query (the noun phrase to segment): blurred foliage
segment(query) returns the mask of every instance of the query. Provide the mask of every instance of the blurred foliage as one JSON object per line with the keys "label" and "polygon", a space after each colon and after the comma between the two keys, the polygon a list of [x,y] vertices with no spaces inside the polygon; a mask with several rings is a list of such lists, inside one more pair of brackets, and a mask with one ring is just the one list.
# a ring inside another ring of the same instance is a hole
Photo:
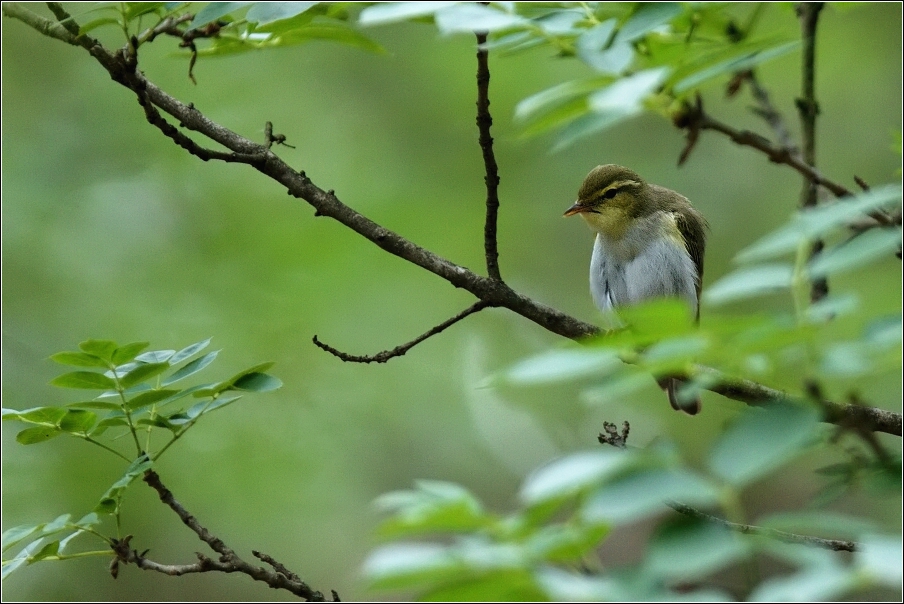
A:
{"label": "blurred foliage", "polygon": [[[88,59],[4,22],[4,399],[17,408],[45,395],[35,361],[73,338],[111,328],[126,338],[214,332],[250,357],[263,353],[297,368],[278,408],[259,407],[183,442],[190,451],[170,469],[174,485],[248,547],[266,548],[314,585],[356,600],[355,566],[370,546],[363,537],[377,521],[364,508],[372,496],[424,476],[440,477],[379,497],[378,506],[391,514],[380,533],[395,543],[378,548],[364,563],[368,583],[437,599],[832,599],[874,586],[900,587],[900,541],[879,535],[900,531],[900,442],[880,461],[860,441],[817,424],[818,404],[799,395],[806,379],[820,383],[828,398],[896,408],[900,399],[901,332],[899,230],[874,229],[851,237],[844,224],[865,212],[900,205],[900,185],[877,186],[857,199],[790,216],[799,178],[715,138],[680,177],[669,172],[681,145],[665,120],[651,121],[644,114],[674,115],[688,98],[753,68],[791,116],[798,34],[789,6],[656,3],[375,3],[126,3],[71,7],[82,28],[114,48],[189,10],[195,17],[174,27],[202,86],[190,88],[160,41],[142,46],[141,65],[153,80],[232,129],[251,133],[270,118],[300,150],[283,153],[364,213],[435,251],[471,266],[480,266],[481,174],[473,129],[473,30],[488,30],[497,149],[503,176],[502,272],[515,287],[574,314],[591,315],[584,277],[588,250],[554,220],[587,170],[598,163],[621,163],[687,194],[713,224],[702,328],[696,329],[682,306],[659,302],[623,313],[624,329],[585,348],[549,349],[555,340],[518,320],[478,317],[385,368],[342,366],[298,345],[317,329],[361,349],[421,331],[463,300],[349,235],[307,220],[221,166],[199,166],[157,136]],[[834,17],[827,7],[820,23],[821,166],[829,175],[857,173],[873,183],[893,180],[901,159],[888,152],[887,131],[900,131],[900,11],[874,6]],[[279,384],[259,365],[219,383],[169,393],[165,383],[212,353],[161,377],[179,353],[122,369],[113,344],[106,373],[78,371],[56,379],[57,386],[107,388],[119,379],[120,406],[104,397],[67,407],[50,405],[3,414],[34,425],[16,437],[24,445],[68,434],[87,441],[108,425],[169,435],[163,449],[237,388],[268,390]],[[4,438],[4,478],[28,487],[4,497],[4,523],[32,522],[97,498],[97,466],[76,456],[17,457]],[[654,523],[665,499],[721,508],[731,519],[811,534],[856,538],[864,547],[848,562],[835,553],[740,537],[710,523],[677,519],[658,527],[643,553],[619,536],[637,522]],[[648,375],[687,371],[691,390],[713,379],[696,362],[789,391],[795,403],[766,410],[742,410],[707,396],[702,417],[671,415]],[[89,586],[58,569],[12,588],[23,599],[121,599],[126,588],[184,599],[236,598],[236,587],[221,578],[184,578],[173,585],[132,572],[117,589]],[[72,537],[94,531],[102,513],[115,513],[118,531],[125,487],[145,469],[140,455],[93,514],[4,531],[4,545],[25,545],[4,572],[36,560],[79,557],[64,551]],[[638,449],[565,455],[524,481],[516,512],[496,515],[524,471],[586,443],[597,425],[614,415],[630,417]],[[138,501],[134,531],[171,558],[193,549],[192,537],[151,540],[165,516],[158,503]],[[766,557],[796,569],[793,575],[769,573],[756,586],[710,580]],[[815,307],[804,303],[808,277],[830,275],[833,295]],[[52,356],[62,362],[103,357],[89,340],[81,351]],[[828,252],[809,264],[803,251],[814,238],[828,237]],[[73,499],[53,504],[41,485],[58,482]],[[708,105],[740,123],[752,118],[718,99]],[[209,397],[204,403],[157,412],[190,394]],[[551,142],[524,141],[524,136],[555,132]],[[245,50],[287,49],[242,60]],[[567,402],[580,398],[596,406],[579,409]],[[743,247],[733,271],[726,261]],[[465,481],[485,497],[449,481]]]}
{"label": "blurred foliage", "polygon": [[[88,340],[81,343],[78,351],[59,352],[49,357],[60,364],[91,369],[64,373],[50,382],[57,387],[85,390],[103,390],[101,394],[89,401],[70,403],[64,407],[52,406],[20,410],[2,409],[2,421],[13,420],[30,425],[17,434],[16,441],[24,445],[37,444],[67,433],[97,446],[129,463],[124,475],[103,494],[92,512],[73,523],[71,514],[65,514],[48,523],[13,527],[3,531],[2,548],[4,553],[17,546],[24,546],[13,557],[3,559],[3,578],[24,565],[47,560],[65,560],[90,556],[114,557],[112,549],[70,553],[66,549],[71,540],[82,534],[92,534],[110,546],[113,541],[102,534],[98,526],[104,517],[114,517],[118,539],[122,539],[121,524],[122,500],[129,485],[151,467],[165,451],[207,414],[235,402],[242,397],[234,392],[269,392],[282,386],[281,381],[263,372],[274,363],[266,363],[244,370],[226,380],[179,389],[174,384],[203,370],[215,360],[219,350],[192,359],[210,344],[209,338],[178,350],[145,351],[149,342],[136,342],[121,346],[109,340]],[[134,458],[115,449],[115,441],[130,434],[135,447]],[[169,437],[156,449],[152,440],[156,429],[162,429]],[[120,433],[112,437],[107,431]],[[163,374],[176,367],[168,376]]]}

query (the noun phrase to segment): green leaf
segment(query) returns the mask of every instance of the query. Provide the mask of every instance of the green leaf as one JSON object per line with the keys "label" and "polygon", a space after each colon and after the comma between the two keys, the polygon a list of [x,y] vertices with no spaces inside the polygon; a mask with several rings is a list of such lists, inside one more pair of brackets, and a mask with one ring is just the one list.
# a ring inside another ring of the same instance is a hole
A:
{"label": "green leaf", "polygon": [[788,264],[765,264],[747,268],[741,269],[727,275],[708,287],[703,293],[703,300],[710,304],[717,305],[776,292],[790,288],[793,276],[793,267]]}
{"label": "green leaf", "polygon": [[70,409],[62,419],[59,425],[60,429],[66,432],[75,433],[87,433],[94,425],[97,419],[96,414],[90,411],[78,409]]}
{"label": "green leaf", "polygon": [[431,16],[439,10],[454,6],[457,2],[393,2],[391,3],[380,3],[364,8],[359,17],[359,24],[365,26],[380,25],[413,19],[421,17]]}
{"label": "green leaf", "polygon": [[566,563],[578,560],[595,549],[610,532],[610,527],[604,524],[589,526],[571,524],[548,525],[530,535],[525,544],[526,551],[531,558],[544,561]]}
{"label": "green leaf", "polygon": [[58,426],[60,421],[66,414],[66,409],[58,407],[39,407],[20,411],[9,409],[3,409],[3,420],[16,420],[34,424]]}
{"label": "green leaf", "polygon": [[534,357],[519,362],[504,372],[502,376],[505,381],[515,385],[528,386],[569,381],[592,376],[608,375],[623,364],[614,350],[586,348],[565,349],[548,351]]}
{"label": "green leaf", "polygon": [[837,601],[841,595],[854,587],[856,583],[854,573],[850,570],[838,564],[829,564],[825,565],[812,566],[792,575],[770,579],[760,583],[748,597],[748,601],[771,602],[796,602]]}
{"label": "green leaf", "polygon": [[171,365],[175,365],[199,352],[208,346],[213,338],[208,338],[188,346],[177,352],[167,359]]}
{"label": "green leaf", "polygon": [[40,548],[44,539],[40,539],[31,543],[24,548],[11,560],[4,560],[2,564],[2,573],[0,576],[4,580],[13,572],[27,563],[31,555]]}
{"label": "green leaf", "polygon": [[281,380],[268,374],[255,372],[241,377],[234,382],[231,389],[256,392],[268,392],[280,388],[282,384]]}
{"label": "green leaf", "polygon": [[51,541],[43,546],[40,551],[30,557],[28,562],[29,564],[40,561],[44,559],[57,556],[60,544],[59,541]]}
{"label": "green leaf", "polygon": [[890,258],[901,246],[901,232],[898,228],[888,229],[880,229],[876,228],[863,233],[847,242],[824,251],[815,258],[808,267],[808,274],[814,278],[823,277],[848,271],[885,257]]}
{"label": "green leaf", "polygon": [[557,85],[534,94],[520,101],[515,108],[515,118],[524,121],[533,120],[558,108],[570,102],[577,97],[582,97],[605,86],[613,81],[611,77],[598,77],[588,79],[574,80]]}
{"label": "green leaf", "polygon": [[124,490],[137,478],[152,467],[153,463],[146,455],[142,455],[133,461],[127,469],[123,476],[112,485],[104,494],[95,508],[94,512],[98,514],[108,514],[115,513]]}
{"label": "green leaf", "polygon": [[620,75],[632,62],[634,58],[634,48],[628,41],[620,41],[610,45],[616,25],[616,19],[610,19],[594,26],[580,35],[576,41],[576,48],[578,56],[593,69],[602,73],[614,75]]}
{"label": "green leaf", "polygon": [[590,522],[610,522],[618,524],[634,521],[662,510],[666,500],[676,500],[689,505],[708,505],[718,500],[718,490],[704,479],[690,472],[683,470],[654,469],[635,472],[603,485],[594,492],[582,507],[581,514],[583,519]]}
{"label": "green leaf", "polygon": [[643,36],[657,28],[667,23],[684,11],[680,3],[662,2],[655,3],[637,3],[638,9],[618,31],[616,41],[625,43],[633,41]]}
{"label": "green leaf", "polygon": [[78,371],[61,375],[53,379],[50,383],[56,386],[66,388],[91,389],[97,389],[106,390],[115,388],[115,383],[111,378],[99,373],[83,371]]}
{"label": "green leaf", "polygon": [[525,570],[516,570],[494,571],[464,574],[457,580],[446,582],[431,582],[430,589],[419,595],[419,601],[450,602],[467,602],[478,601],[501,602],[533,602],[543,601],[544,595],[530,574]]}
{"label": "green leaf", "polygon": [[603,450],[574,454],[557,460],[539,469],[526,479],[520,491],[520,498],[526,505],[535,505],[555,498],[566,497],[603,482],[633,462],[632,456],[627,451]]}
{"label": "green leaf", "polygon": [[173,350],[160,350],[158,351],[151,351],[138,355],[134,360],[144,363],[161,363],[169,360],[177,353]]}
{"label": "green leaf", "polygon": [[747,550],[739,535],[727,528],[718,524],[702,520],[682,518],[661,526],[648,545],[645,567],[655,574],[668,579],[679,579],[686,582],[702,578],[731,564],[747,554]]}
{"label": "green leaf", "polygon": [[435,13],[435,20],[438,30],[444,34],[458,33],[493,32],[526,25],[530,22],[519,15],[500,11],[490,6],[467,3],[457,3]]}
{"label": "green leaf", "polygon": [[900,588],[902,580],[902,570],[904,562],[901,540],[897,537],[872,534],[863,537],[861,543],[862,547],[855,553],[855,564],[860,571],[868,575],[873,581],[896,589]]}
{"label": "green leaf", "polygon": [[769,49],[750,52],[743,54],[692,74],[679,81],[673,88],[675,92],[679,94],[696,87],[708,80],[723,74],[733,74],[750,69],[755,66],[770,60],[789,53],[797,49],[800,45],[800,41],[792,41]]}
{"label": "green leaf", "polygon": [[94,436],[99,435],[106,431],[107,428],[118,426],[128,426],[128,424],[124,417],[109,417],[98,422],[92,431],[91,435]]}
{"label": "green leaf", "polygon": [[112,356],[118,345],[114,341],[89,339],[79,344],[79,348],[84,352],[98,357],[107,361],[112,361]]}
{"label": "green leaf", "polygon": [[82,402],[70,403],[66,407],[88,409],[111,410],[120,410],[121,404],[104,401],[86,401]]}
{"label": "green leaf", "polygon": [[128,406],[130,410],[139,409],[153,404],[179,393],[181,391],[174,389],[162,389],[160,390],[150,390],[142,393],[128,401]]}
{"label": "green leaf", "polygon": [[37,525],[22,525],[5,530],[2,535],[2,552],[20,543],[38,532],[43,528],[44,524]]}
{"label": "green leaf", "polygon": [[743,413],[715,444],[709,456],[708,464],[712,472],[733,485],[743,485],[764,475],[799,453],[812,439],[819,421],[819,413],[812,407],[785,403],[776,403],[764,408],[749,408]]}
{"label": "green leaf", "polygon": [[318,4],[317,2],[256,2],[248,11],[245,17],[249,22],[256,22],[261,25],[263,25],[284,19],[288,19],[305,12],[312,7]]}
{"label": "green leaf", "polygon": [[[214,351],[204,356],[194,360],[184,366],[162,381],[161,385],[166,386],[199,372],[215,360],[220,351]],[[170,360],[170,364],[174,363]]]}
{"label": "green leaf", "polygon": [[45,441],[60,435],[62,433],[59,427],[52,426],[35,426],[37,427],[28,428],[19,432],[16,437],[17,442],[24,445],[34,444]]}
{"label": "green leaf", "polygon": [[81,35],[86,34],[104,25],[119,25],[119,19],[110,17],[102,17],[90,21],[80,26],[79,33]]}
{"label": "green leaf", "polygon": [[191,29],[196,29],[202,27],[227,15],[253,3],[254,2],[211,2],[197,13],[191,23]]}
{"label": "green leaf", "polygon": [[396,537],[407,534],[422,534],[438,532],[471,532],[487,526],[490,520],[484,513],[479,501],[469,492],[461,486],[451,483],[435,481],[418,481],[417,490],[387,493],[376,500],[375,504],[380,508],[387,511],[394,511],[395,515],[381,525],[380,532],[382,536]]}
{"label": "green leaf", "polygon": [[134,360],[137,355],[143,350],[149,346],[149,342],[134,342],[118,348],[115,350],[112,356],[112,360],[113,364],[118,365]]}
{"label": "green leaf", "polygon": [[393,588],[401,588],[417,585],[423,582],[439,583],[439,579],[452,579],[460,574],[461,567],[453,555],[443,546],[431,543],[394,543],[379,548],[372,552],[363,564],[363,574],[372,587]]}
{"label": "green leaf", "polygon": [[127,8],[124,14],[125,20],[130,21],[142,15],[157,11],[165,6],[166,2],[129,2],[125,4]]}
{"label": "green leaf", "polygon": [[839,539],[855,539],[864,533],[875,532],[877,528],[876,523],[869,519],[827,510],[787,512],[772,514],[757,520],[755,524],[768,528],[794,533],[819,536],[826,538]]}
{"label": "green leaf", "polygon": [[767,235],[739,253],[736,258],[740,262],[749,262],[770,259],[783,254],[795,251],[802,243],[827,236],[837,230],[845,228],[852,221],[865,216],[874,211],[898,204],[902,196],[901,185],[884,185],[853,197],[840,199],[835,203],[800,212],[787,224]]}
{"label": "green leaf", "polygon": [[581,138],[597,133],[604,129],[640,113],[643,109],[642,102],[661,85],[668,73],[668,68],[662,67],[641,71],[616,81],[608,87],[593,93],[588,98],[588,103],[591,113],[576,120],[564,129],[553,150],[557,151],[568,146]]}
{"label": "green leaf", "polygon": [[122,388],[128,388],[166,371],[171,365],[167,362],[153,363],[141,364],[126,373],[120,380],[120,384]]}
{"label": "green leaf", "polygon": [[535,577],[549,601],[568,601],[572,602],[591,601],[630,601],[634,599],[619,592],[613,581],[607,577],[567,571],[551,566],[545,566],[535,571]]}
{"label": "green leaf", "polygon": [[58,363],[66,365],[84,367],[98,367],[107,368],[110,366],[110,362],[104,360],[94,355],[83,352],[69,351],[56,353],[48,358]]}

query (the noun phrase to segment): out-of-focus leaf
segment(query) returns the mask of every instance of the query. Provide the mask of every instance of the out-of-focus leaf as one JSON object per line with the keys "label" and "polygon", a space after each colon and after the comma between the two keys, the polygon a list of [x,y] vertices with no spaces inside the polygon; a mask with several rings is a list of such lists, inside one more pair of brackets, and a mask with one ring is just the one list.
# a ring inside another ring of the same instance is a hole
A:
{"label": "out-of-focus leaf", "polygon": [[248,11],[245,17],[248,21],[258,23],[262,25],[281,20],[291,18],[306,11],[317,4],[317,2],[256,2]]}
{"label": "out-of-focus leaf", "polygon": [[613,376],[603,379],[601,385],[585,389],[582,393],[583,399],[590,404],[608,404],[621,402],[638,391],[648,387],[653,383],[650,375],[646,372],[627,367]]}
{"label": "out-of-focus leaf", "polygon": [[851,270],[885,257],[891,258],[892,254],[901,247],[901,231],[897,229],[872,229],[847,242],[824,251],[820,254],[809,264],[808,271],[811,277],[823,277]]}
{"label": "out-of-focus leaf", "polygon": [[747,554],[747,549],[738,534],[718,524],[701,520],[681,518],[677,521],[671,522],[661,527],[648,545],[645,567],[656,575],[671,579],[679,579],[689,581],[704,577],[721,569]]}
{"label": "out-of-focus leaf", "polygon": [[595,70],[606,74],[619,75],[629,66],[634,57],[634,49],[628,42],[624,41],[607,47],[613,35],[616,23],[616,19],[608,19],[581,34],[576,41],[576,48],[578,56],[587,64]]}
{"label": "out-of-focus leaf", "polygon": [[901,185],[884,185],[850,198],[841,199],[830,205],[826,205],[798,213],[791,221],[743,250],[735,257],[738,262],[750,262],[770,259],[796,250],[801,243],[823,237],[838,229],[845,228],[847,224],[872,212],[899,203],[901,196]]}
{"label": "out-of-focus leaf", "polygon": [[44,539],[39,539],[29,544],[18,553],[15,557],[10,560],[4,560],[2,564],[2,573],[0,573],[0,578],[5,579],[13,572],[27,563],[29,559],[42,545]]}
{"label": "out-of-focus leaf", "polygon": [[557,108],[577,97],[586,95],[612,82],[612,77],[598,77],[594,78],[568,81],[537,93],[520,101],[515,109],[515,118],[519,120],[532,120]]}
{"label": "out-of-focus leaf", "polygon": [[130,2],[125,3],[126,9],[123,16],[129,21],[145,14],[148,14],[156,11],[164,7],[165,3],[163,2]]}
{"label": "out-of-focus leaf", "polygon": [[723,74],[732,74],[751,69],[755,66],[793,51],[799,47],[800,42],[794,41],[765,50],[751,52],[731,59],[692,74],[675,84],[674,91],[679,94],[696,87],[708,80]]}
{"label": "out-of-focus leaf", "polygon": [[738,270],[722,278],[707,288],[703,293],[703,299],[708,303],[716,305],[766,294],[788,289],[792,285],[793,267],[789,264],[765,264]]}
{"label": "out-of-focus leaf", "polygon": [[602,482],[634,461],[628,452],[612,450],[597,451],[574,454],[555,461],[537,470],[527,478],[520,491],[520,498],[526,505],[535,505],[551,499],[565,497]]}
{"label": "out-of-focus leaf", "polygon": [[108,368],[111,363],[91,354],[83,352],[66,351],[53,354],[49,358],[58,363],[66,365],[84,367],[97,367]]}
{"label": "out-of-focus leaf", "polygon": [[419,595],[418,601],[455,602],[485,601],[502,602],[520,602],[541,601],[544,595],[528,572],[526,569],[463,574],[457,581],[439,583]]}
{"label": "out-of-focus leaf", "polygon": [[197,13],[191,23],[191,28],[196,29],[204,26],[242,8],[255,3],[251,2],[211,2]]}
{"label": "out-of-focus leaf", "polygon": [[500,11],[490,6],[468,3],[458,3],[435,13],[436,26],[442,34],[458,33],[493,32],[526,25],[529,21],[519,15]]}
{"label": "out-of-focus leaf", "polygon": [[598,546],[610,531],[610,527],[604,524],[600,524],[588,527],[574,524],[558,524],[544,527],[530,535],[524,545],[529,557],[550,562],[561,562],[565,563],[580,559]]}
{"label": "out-of-focus leaf", "polygon": [[829,601],[838,600],[841,595],[855,586],[855,577],[852,571],[837,564],[823,566],[813,566],[791,575],[767,580],[759,584],[749,597],[747,601],[758,602],[804,602]]}
{"label": "out-of-focus leaf", "polygon": [[812,439],[819,420],[819,413],[809,406],[779,403],[763,408],[748,408],[733,424],[716,443],[710,454],[708,463],[711,470],[718,476],[734,485],[743,485],[765,474],[795,456]]}
{"label": "out-of-focus leaf", "polygon": [[615,41],[626,43],[639,38],[670,21],[675,17],[682,13],[683,9],[680,3],[664,2],[638,3],[636,12],[631,16],[619,30]]}
{"label": "out-of-focus leaf", "polygon": [[364,575],[372,587],[393,588],[402,588],[417,585],[428,580],[437,584],[440,579],[451,579],[456,577],[460,571],[460,565],[444,546],[431,543],[394,543],[379,548],[372,552],[362,565]]}
{"label": "out-of-focus leaf", "polygon": [[855,565],[859,570],[867,575],[876,582],[894,588],[900,588],[904,576],[902,576],[902,568],[904,568],[904,559],[901,540],[897,537],[886,536],[871,534],[863,537],[860,542],[863,547],[855,553]]}
{"label": "out-of-focus leaf", "polygon": [[871,519],[824,510],[817,511],[807,511],[785,512],[771,515],[758,519],[755,524],[765,527],[783,531],[836,539],[854,539],[865,533],[876,531],[876,525]]}
{"label": "out-of-focus leaf", "polygon": [[632,599],[621,595],[615,583],[611,578],[569,572],[552,566],[539,568],[535,573],[536,579],[550,601],[570,601],[574,602],[587,601],[628,601]]}
{"label": "out-of-focus leaf", "polygon": [[587,348],[552,350],[519,362],[501,374],[506,382],[517,385],[528,386],[574,380],[591,376],[607,375],[622,364],[616,352],[611,350]]}
{"label": "out-of-focus leaf", "polygon": [[659,87],[668,73],[668,68],[661,67],[638,72],[630,76],[617,80],[609,86],[588,96],[588,103],[591,113],[576,120],[563,130],[553,150],[559,150],[584,137],[591,135],[642,112],[642,101]]}
{"label": "out-of-focus leaf", "polygon": [[856,294],[849,293],[838,295],[830,295],[815,303],[810,305],[806,310],[807,316],[810,320],[817,322],[823,322],[833,318],[850,314],[860,308],[860,299]]}
{"label": "out-of-focus leaf", "polygon": [[380,532],[384,536],[396,537],[407,534],[422,534],[452,531],[473,531],[486,526],[489,521],[477,499],[465,489],[452,483],[433,481],[419,481],[416,490],[387,493],[376,500],[376,505],[385,510],[391,510],[395,513],[381,528]]}
{"label": "out-of-focus leaf", "polygon": [[365,26],[387,24],[422,17],[430,16],[440,10],[454,6],[457,2],[431,2],[402,2],[380,3],[364,8],[359,17],[359,24]]}
{"label": "out-of-focus leaf", "polygon": [[5,551],[23,541],[32,535],[37,534],[44,527],[42,523],[37,525],[24,525],[10,528],[4,531],[2,535],[2,551]]}
{"label": "out-of-focus leaf", "polygon": [[703,478],[684,470],[655,469],[635,472],[601,486],[591,495],[582,508],[581,515],[586,521],[593,522],[606,521],[618,524],[633,521],[664,509],[664,502],[668,500],[677,500],[690,505],[706,505],[718,500],[718,490]]}

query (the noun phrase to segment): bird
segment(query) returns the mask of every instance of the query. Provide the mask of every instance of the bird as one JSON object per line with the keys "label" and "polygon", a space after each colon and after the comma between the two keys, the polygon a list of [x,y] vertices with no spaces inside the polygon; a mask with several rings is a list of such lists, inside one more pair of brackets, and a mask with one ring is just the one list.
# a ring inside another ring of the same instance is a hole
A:
{"label": "bird", "polygon": [[[585,178],[578,193],[577,201],[565,211],[564,216],[580,215],[596,234],[590,265],[590,290],[595,305],[605,313],[612,313],[616,308],[662,297],[675,297],[687,301],[699,323],[699,303],[703,274],[707,222],[685,197],[674,191],[645,181],[636,172],[620,165],[608,164],[595,167]],[[699,396],[679,397],[677,392],[682,383],[678,378],[666,377],[658,379],[660,386],[666,391],[672,408],[696,415],[701,407]]]}

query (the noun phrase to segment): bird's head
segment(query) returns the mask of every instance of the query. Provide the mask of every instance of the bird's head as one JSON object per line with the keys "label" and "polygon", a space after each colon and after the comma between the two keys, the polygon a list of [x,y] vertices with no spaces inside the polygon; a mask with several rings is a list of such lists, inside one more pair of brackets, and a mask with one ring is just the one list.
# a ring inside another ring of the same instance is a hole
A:
{"label": "bird's head", "polygon": [[585,178],[579,191],[577,201],[565,211],[564,217],[580,214],[593,230],[615,238],[620,238],[635,219],[649,213],[647,189],[647,185],[640,176],[630,169],[614,164],[596,166]]}

